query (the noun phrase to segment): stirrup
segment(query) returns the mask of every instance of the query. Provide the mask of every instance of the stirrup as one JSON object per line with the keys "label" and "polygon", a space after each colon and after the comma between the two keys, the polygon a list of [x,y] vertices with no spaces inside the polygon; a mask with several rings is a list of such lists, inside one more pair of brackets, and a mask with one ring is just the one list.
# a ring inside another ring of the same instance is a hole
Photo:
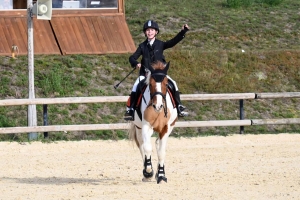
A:
{"label": "stirrup", "polygon": [[178,116],[181,117],[183,117],[188,116],[188,112],[178,112]]}

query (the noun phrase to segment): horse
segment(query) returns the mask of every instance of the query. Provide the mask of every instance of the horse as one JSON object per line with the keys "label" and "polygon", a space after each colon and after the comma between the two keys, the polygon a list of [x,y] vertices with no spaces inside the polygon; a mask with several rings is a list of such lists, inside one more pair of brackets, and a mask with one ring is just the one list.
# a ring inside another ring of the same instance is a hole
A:
{"label": "horse", "polygon": [[173,129],[178,117],[177,110],[172,98],[171,93],[168,88],[168,83],[167,72],[169,68],[169,63],[165,64],[161,62],[157,62],[151,66],[145,80],[146,88],[143,93],[140,104],[135,111],[134,119],[131,123],[131,127],[129,131],[129,139],[134,142],[134,140],[139,149],[143,160],[143,177],[142,181],[146,182],[151,180],[154,174],[152,166],[151,157],[152,150],[151,139],[154,132],[159,133],[155,143],[158,159],[157,169],[155,177],[158,184],[163,183],[167,183],[167,179],[165,175],[165,161],[167,140]]}

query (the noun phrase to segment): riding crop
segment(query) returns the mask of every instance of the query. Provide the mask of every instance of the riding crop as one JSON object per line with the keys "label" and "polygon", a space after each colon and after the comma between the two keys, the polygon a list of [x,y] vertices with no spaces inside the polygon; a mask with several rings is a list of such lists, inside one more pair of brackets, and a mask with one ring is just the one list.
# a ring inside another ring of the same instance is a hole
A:
{"label": "riding crop", "polygon": [[114,86],[115,89],[117,89],[120,84],[131,74],[135,71],[136,67],[126,75],[126,77],[122,79],[119,83]]}

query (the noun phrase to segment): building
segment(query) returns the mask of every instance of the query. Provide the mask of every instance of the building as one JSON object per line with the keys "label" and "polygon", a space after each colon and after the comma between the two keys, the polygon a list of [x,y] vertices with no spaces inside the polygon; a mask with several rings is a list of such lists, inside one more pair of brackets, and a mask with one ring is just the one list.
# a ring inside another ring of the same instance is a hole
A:
{"label": "building", "polygon": [[[66,1],[58,0],[52,0],[53,11],[51,20],[37,20],[34,15],[33,19],[34,47],[34,54],[59,54],[63,55],[70,54],[97,54],[124,53],[133,52],[136,48],[125,19],[124,0],[70,0]],[[0,27],[0,55],[11,55],[12,46],[17,46],[18,51],[17,54],[22,55],[27,55],[28,45],[27,5],[27,0],[0,0]],[[4,7],[7,3],[9,5]]]}

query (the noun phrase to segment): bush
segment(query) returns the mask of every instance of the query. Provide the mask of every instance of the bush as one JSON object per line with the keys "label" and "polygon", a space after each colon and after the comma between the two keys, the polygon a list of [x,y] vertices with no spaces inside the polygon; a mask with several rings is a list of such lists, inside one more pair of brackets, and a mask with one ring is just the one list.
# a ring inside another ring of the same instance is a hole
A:
{"label": "bush", "polygon": [[268,5],[274,6],[278,5],[284,1],[282,0],[263,0],[263,3],[270,4]]}
{"label": "bush", "polygon": [[243,6],[244,7],[248,7],[255,3],[263,3],[273,6],[278,5],[284,1],[285,0],[227,0],[227,6],[231,8],[238,8]]}
{"label": "bush", "polygon": [[227,5],[231,8],[237,8],[241,6],[241,1],[243,0],[227,0]]}

